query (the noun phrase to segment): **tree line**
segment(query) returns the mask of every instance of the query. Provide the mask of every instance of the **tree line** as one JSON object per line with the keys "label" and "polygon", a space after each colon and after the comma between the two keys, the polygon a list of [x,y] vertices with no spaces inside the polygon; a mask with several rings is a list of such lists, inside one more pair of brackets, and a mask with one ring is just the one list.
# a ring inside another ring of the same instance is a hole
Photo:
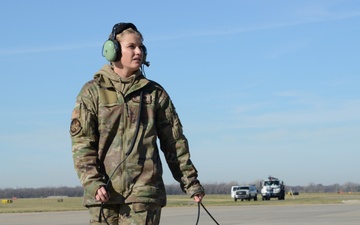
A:
{"label": "tree line", "polygon": [[[31,188],[6,188],[0,189],[0,198],[45,198],[55,196],[80,197],[83,195],[83,189],[81,186],[71,187],[61,186],[63,187],[53,187]],[[360,184],[349,182],[342,184],[338,184],[326,185],[310,183],[309,185],[305,186],[286,186],[286,192],[291,191],[301,193],[319,193],[342,192],[360,192]],[[203,184],[206,194],[230,194],[230,190],[232,186],[237,186],[242,184],[235,182],[230,182],[226,183],[215,183]],[[166,185],[166,191],[168,195],[177,195],[184,194],[181,189],[179,184],[172,184]],[[260,182],[254,182],[254,184],[257,188],[259,192],[261,189]]]}

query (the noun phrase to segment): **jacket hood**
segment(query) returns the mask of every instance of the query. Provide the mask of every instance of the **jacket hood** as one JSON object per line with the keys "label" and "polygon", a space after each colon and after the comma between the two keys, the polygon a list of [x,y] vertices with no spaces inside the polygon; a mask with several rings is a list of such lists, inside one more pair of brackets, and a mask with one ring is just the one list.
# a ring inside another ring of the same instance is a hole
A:
{"label": "jacket hood", "polygon": [[[107,64],[105,64],[98,72],[94,74],[94,79],[99,81],[99,82],[102,87],[108,88],[115,87],[117,90],[121,82],[121,79],[118,74],[115,73],[111,65]],[[134,80],[133,82],[132,82],[135,89],[138,89],[144,86],[149,82],[142,74],[140,70],[138,70],[133,74],[135,75]]]}

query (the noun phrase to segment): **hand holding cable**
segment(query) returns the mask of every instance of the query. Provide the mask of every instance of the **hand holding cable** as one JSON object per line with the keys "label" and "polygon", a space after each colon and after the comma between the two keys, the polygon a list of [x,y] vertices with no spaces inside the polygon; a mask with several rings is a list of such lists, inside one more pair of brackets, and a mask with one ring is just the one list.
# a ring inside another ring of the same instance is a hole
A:
{"label": "hand holding cable", "polygon": [[203,199],[204,195],[205,194],[202,193],[194,195],[194,197],[193,197],[195,202],[197,203],[201,203],[202,199]]}
{"label": "hand holding cable", "polygon": [[108,201],[110,197],[110,196],[105,187],[106,186],[102,186],[97,190],[96,194],[95,199],[96,197],[96,200],[103,203]]}

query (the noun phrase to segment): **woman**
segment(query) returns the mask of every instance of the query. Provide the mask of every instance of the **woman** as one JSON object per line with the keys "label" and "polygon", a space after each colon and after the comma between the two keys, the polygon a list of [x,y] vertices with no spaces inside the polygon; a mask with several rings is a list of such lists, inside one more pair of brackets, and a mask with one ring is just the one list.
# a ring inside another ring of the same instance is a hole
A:
{"label": "woman", "polygon": [[73,111],[70,131],[72,142],[72,150],[75,169],[84,188],[84,204],[89,210],[91,218],[89,224],[159,224],[161,210],[166,204],[166,196],[165,187],[162,177],[162,165],[156,140],[160,140],[160,148],[163,153],[174,178],[179,182],[182,190],[194,198],[194,202],[201,202],[204,195],[204,190],[199,181],[197,171],[190,159],[190,154],[187,140],[183,134],[181,123],[171,100],[164,88],[155,82],[145,78],[142,73],[143,64],[148,65],[145,48],[142,35],[133,23],[119,23],[114,26],[109,38],[103,46],[103,55],[110,61],[110,65],[106,64],[95,74],[93,79],[85,84],[77,97],[75,107]]}

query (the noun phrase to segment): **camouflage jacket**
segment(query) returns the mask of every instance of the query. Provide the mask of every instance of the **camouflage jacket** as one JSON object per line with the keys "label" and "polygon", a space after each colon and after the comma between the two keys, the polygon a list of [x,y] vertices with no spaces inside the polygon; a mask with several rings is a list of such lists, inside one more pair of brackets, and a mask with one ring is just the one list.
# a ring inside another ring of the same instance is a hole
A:
{"label": "camouflage jacket", "polygon": [[[182,189],[191,196],[205,192],[197,178],[197,171],[190,159],[189,149],[187,140],[183,134],[182,127],[174,106],[166,91],[158,84],[145,78],[139,71],[126,94],[122,94],[119,89],[120,80],[118,76],[109,65],[105,65],[99,72],[95,74],[94,79],[85,84],[77,97],[72,116],[70,131],[72,143],[72,152],[75,169],[84,188],[84,206],[99,204],[95,199],[96,190],[108,182],[108,189],[111,197],[108,203],[154,203],[166,206],[166,195],[162,175],[163,171],[158,148],[156,143],[159,138],[160,148],[163,153],[174,178],[179,182]],[[143,95],[139,129],[134,146],[127,158],[126,153],[129,149],[135,133],[138,116],[141,90]]]}

